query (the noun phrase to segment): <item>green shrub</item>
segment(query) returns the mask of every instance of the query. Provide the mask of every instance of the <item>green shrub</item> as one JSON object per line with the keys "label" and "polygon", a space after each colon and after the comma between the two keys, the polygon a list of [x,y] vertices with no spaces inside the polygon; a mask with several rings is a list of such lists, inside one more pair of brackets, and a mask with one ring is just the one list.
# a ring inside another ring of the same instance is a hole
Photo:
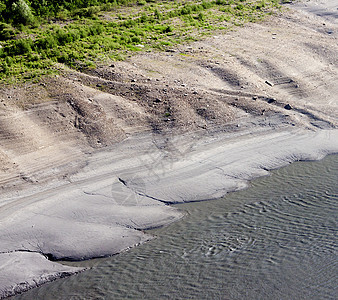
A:
{"label": "green shrub", "polygon": [[60,29],[56,31],[55,37],[57,40],[59,45],[65,45],[69,43],[71,43],[77,40],[81,37],[81,33],[80,32],[76,30],[72,30],[68,31],[61,29]]}
{"label": "green shrub", "polygon": [[100,7],[94,6],[90,6],[92,7],[81,8],[74,11],[72,15],[74,16],[85,17],[91,18],[92,17],[96,16],[99,11],[100,11]]}
{"label": "green shrub", "polygon": [[36,45],[37,50],[44,50],[51,49],[57,46],[58,44],[58,43],[55,37],[51,35],[48,36],[37,41],[35,45]]}
{"label": "green shrub", "polygon": [[170,26],[166,26],[162,31],[162,33],[169,33],[173,31],[173,28]]}
{"label": "green shrub", "polygon": [[203,13],[201,12],[200,12],[197,17],[198,20],[200,21],[204,21],[205,17]]}
{"label": "green shrub", "polygon": [[256,5],[257,10],[258,9],[262,9],[261,8],[265,7],[265,5],[266,5],[264,1],[262,1]]}
{"label": "green shrub", "polygon": [[137,4],[142,6],[147,4],[147,2],[143,0],[138,0],[137,3]]}
{"label": "green shrub", "polygon": [[10,73],[10,69],[7,63],[6,62],[5,60],[4,63],[3,61],[1,68],[2,66],[2,72],[7,75]]}
{"label": "green shrub", "polygon": [[121,45],[119,43],[112,41],[110,41],[105,44],[105,48],[109,50],[114,50],[121,49]]}
{"label": "green shrub", "polygon": [[0,1],[0,17],[3,13],[3,11],[4,13],[6,9],[6,5],[7,4],[3,3],[3,1]]}
{"label": "green shrub", "polygon": [[211,8],[213,4],[212,3],[212,2],[203,1],[201,5],[203,8],[203,9],[207,9]]}
{"label": "green shrub", "polygon": [[123,26],[127,28],[130,28],[136,25],[137,23],[135,20],[131,19],[128,20],[122,23],[122,27]]}
{"label": "green shrub", "polygon": [[34,17],[31,9],[27,3],[26,4],[25,0],[18,0],[15,2],[13,2],[12,7],[13,18],[16,23],[27,24],[33,23],[34,19]]}
{"label": "green shrub", "polygon": [[9,67],[10,66],[13,64],[13,58],[9,56],[6,56],[5,61]]}
{"label": "green shrub", "polygon": [[187,15],[192,13],[192,9],[190,5],[186,5],[181,9],[180,14],[181,15]]}
{"label": "green shrub", "polygon": [[20,39],[15,41],[12,47],[12,53],[16,55],[19,55],[26,54],[32,51],[32,49],[33,41],[30,39]]}
{"label": "green shrub", "polygon": [[92,25],[89,29],[89,34],[92,35],[100,35],[104,30],[104,26],[101,24],[96,24]]}
{"label": "green shrub", "polygon": [[159,20],[160,20],[164,17],[163,16],[159,11],[158,9],[155,9],[154,13],[154,17]]}
{"label": "green shrub", "polygon": [[148,17],[144,12],[138,20],[140,23],[146,23],[147,22],[149,18]]}
{"label": "green shrub", "polygon": [[66,65],[69,59],[69,57],[67,53],[63,53],[61,54],[57,57],[57,61],[60,63],[65,63]]}
{"label": "green shrub", "polygon": [[7,40],[13,38],[15,35],[15,29],[9,24],[4,23],[0,22],[0,40]]}
{"label": "green shrub", "polygon": [[27,56],[27,59],[33,62],[38,62],[40,60],[40,56],[38,54],[31,52],[29,52]]}
{"label": "green shrub", "polygon": [[[277,5],[277,0],[208,0],[194,1],[190,0],[178,1],[156,0],[74,0],[70,1],[62,0],[0,0],[0,40],[2,40],[0,50],[0,81],[10,78],[29,78],[35,74],[41,75],[46,73],[46,69],[51,71],[56,62],[65,64],[73,68],[80,69],[95,66],[94,61],[104,61],[108,58],[119,59],[129,55],[129,51],[140,51],[141,47],[134,46],[142,43],[146,49],[157,48],[163,50],[168,46],[196,39],[194,29],[202,27],[201,34],[211,34],[213,30],[225,28],[223,22],[228,21],[233,25],[240,24],[257,19],[272,11]],[[135,5],[130,10],[125,8],[103,16],[100,21],[96,16],[99,11],[106,10],[113,10],[123,5]],[[41,26],[34,27],[34,16],[37,16],[36,20],[41,21]],[[67,21],[61,23],[59,18]],[[52,25],[56,22],[63,25]]]}
{"label": "green shrub", "polygon": [[137,44],[135,43],[140,43],[141,41],[141,39],[139,37],[135,36],[131,38],[131,42]]}

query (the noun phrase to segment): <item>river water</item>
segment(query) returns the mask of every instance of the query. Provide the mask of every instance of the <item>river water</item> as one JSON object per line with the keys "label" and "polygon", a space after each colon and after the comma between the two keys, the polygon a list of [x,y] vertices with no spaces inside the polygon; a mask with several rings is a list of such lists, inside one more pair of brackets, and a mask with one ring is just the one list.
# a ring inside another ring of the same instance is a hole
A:
{"label": "river water", "polygon": [[338,155],[332,155],[319,162],[299,162],[275,171],[269,176],[254,180],[248,189],[230,194],[219,200],[185,204],[176,206],[187,214],[183,220],[164,228],[151,231],[157,238],[148,243],[124,253],[108,258],[89,261],[75,264],[93,268],[81,274],[49,283],[14,298],[17,299],[186,299],[336,299],[338,292],[337,228],[338,196]]}

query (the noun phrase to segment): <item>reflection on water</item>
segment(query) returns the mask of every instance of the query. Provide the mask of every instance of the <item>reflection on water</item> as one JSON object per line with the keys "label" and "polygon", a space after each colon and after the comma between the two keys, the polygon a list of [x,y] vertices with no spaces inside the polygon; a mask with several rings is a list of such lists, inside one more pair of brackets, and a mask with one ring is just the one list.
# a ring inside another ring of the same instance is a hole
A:
{"label": "reflection on water", "polygon": [[186,218],[168,227],[151,231],[158,238],[146,244],[119,255],[109,258],[84,262],[80,265],[92,266],[91,270],[75,276],[50,283],[15,298],[23,299],[188,299],[335,299],[337,288],[337,246],[338,154],[317,162],[295,163],[288,167],[275,171],[272,176],[265,177],[254,181],[249,189],[230,194],[225,198],[213,201],[186,204],[177,206],[188,213]]}

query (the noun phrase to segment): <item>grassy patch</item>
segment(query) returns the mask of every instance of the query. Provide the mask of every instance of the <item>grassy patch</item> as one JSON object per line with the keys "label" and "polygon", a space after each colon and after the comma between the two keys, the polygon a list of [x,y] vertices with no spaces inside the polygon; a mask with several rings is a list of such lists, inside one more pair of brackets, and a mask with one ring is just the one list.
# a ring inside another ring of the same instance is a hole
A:
{"label": "grassy patch", "polygon": [[[193,1],[157,1],[126,1],[127,4],[116,4],[95,5],[88,7],[82,7],[71,10],[59,10],[55,12],[54,17],[47,17],[40,19],[40,23],[14,26],[9,23],[0,23],[0,82],[10,82],[37,78],[42,75],[56,73],[65,65],[78,70],[93,68],[99,63],[111,60],[120,60],[136,51],[150,51],[154,49],[165,49],[176,44],[197,39],[206,34],[210,34],[218,30],[225,30],[232,27],[259,20],[279,7],[277,0],[219,0],[197,2]],[[30,13],[27,18],[35,18]]]}

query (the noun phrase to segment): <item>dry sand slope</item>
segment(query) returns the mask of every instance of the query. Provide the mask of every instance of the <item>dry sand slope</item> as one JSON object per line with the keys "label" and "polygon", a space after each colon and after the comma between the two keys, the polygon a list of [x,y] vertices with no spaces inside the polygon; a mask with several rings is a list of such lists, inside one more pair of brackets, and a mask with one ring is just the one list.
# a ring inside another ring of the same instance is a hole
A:
{"label": "dry sand slope", "polygon": [[141,230],[170,223],[182,217],[181,213],[166,204],[215,198],[246,186],[249,179],[268,174],[268,170],[285,165],[296,160],[319,159],[329,153],[338,152],[337,107],[338,83],[337,5],[332,1],[312,1],[290,6],[290,10],[263,23],[249,24],[234,31],[162,53],[144,53],[124,61],[101,67],[89,74],[71,72],[60,77],[47,79],[39,85],[27,85],[23,87],[0,88],[0,275],[0,299],[53,279],[82,271],[51,262],[45,258],[78,260],[115,254],[152,238]]}

